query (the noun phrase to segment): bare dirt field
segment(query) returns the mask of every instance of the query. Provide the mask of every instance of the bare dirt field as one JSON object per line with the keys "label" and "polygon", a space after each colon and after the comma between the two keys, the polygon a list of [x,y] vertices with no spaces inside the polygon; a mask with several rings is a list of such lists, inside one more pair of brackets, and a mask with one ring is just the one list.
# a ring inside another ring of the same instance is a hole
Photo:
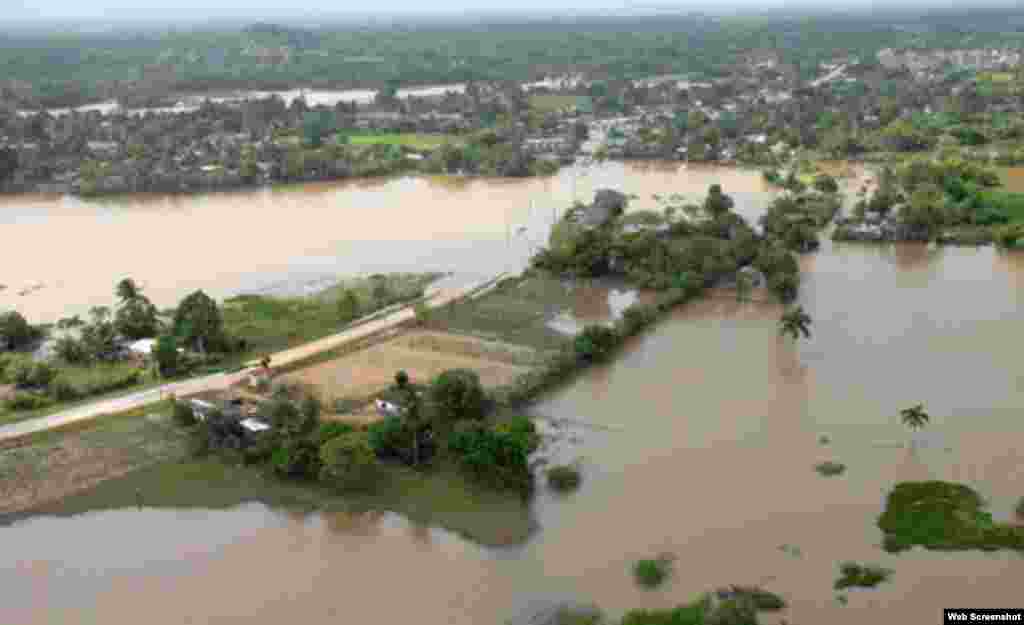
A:
{"label": "bare dirt field", "polygon": [[446,369],[465,368],[477,371],[485,388],[509,383],[536,363],[538,358],[532,349],[505,343],[446,333],[423,331],[411,331],[354,353],[287,374],[283,380],[302,384],[316,390],[327,403],[342,398],[369,398],[391,384],[397,370],[405,370],[414,383],[427,383]]}

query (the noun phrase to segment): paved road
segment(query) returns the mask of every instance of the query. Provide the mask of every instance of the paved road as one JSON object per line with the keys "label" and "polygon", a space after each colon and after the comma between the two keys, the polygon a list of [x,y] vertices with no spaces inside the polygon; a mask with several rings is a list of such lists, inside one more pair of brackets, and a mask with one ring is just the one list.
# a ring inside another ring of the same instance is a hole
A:
{"label": "paved road", "polygon": [[[183,396],[205,391],[225,389],[248,376],[248,369],[233,373],[222,373],[171,383],[152,389],[83,405],[57,413],[0,427],[0,441],[19,437],[107,414],[125,411],[156,402],[171,394]],[[278,367],[293,363],[352,341],[357,341],[373,334],[396,326],[413,318],[416,314],[410,305],[384,316],[357,325],[339,333],[271,355],[271,367]],[[428,306],[435,308],[465,297],[479,295],[506,274],[500,274],[492,278],[459,287],[441,287],[427,293]]]}

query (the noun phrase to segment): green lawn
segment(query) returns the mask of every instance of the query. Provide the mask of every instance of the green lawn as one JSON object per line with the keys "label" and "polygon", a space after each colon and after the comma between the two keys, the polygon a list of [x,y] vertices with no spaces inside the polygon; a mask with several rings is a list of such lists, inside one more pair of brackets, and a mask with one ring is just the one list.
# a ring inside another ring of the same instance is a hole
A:
{"label": "green lawn", "polygon": [[386,134],[352,135],[348,137],[351,145],[398,145],[420,150],[427,150],[434,149],[448,143],[456,142],[456,138],[450,135],[440,134],[408,133],[392,133]]}

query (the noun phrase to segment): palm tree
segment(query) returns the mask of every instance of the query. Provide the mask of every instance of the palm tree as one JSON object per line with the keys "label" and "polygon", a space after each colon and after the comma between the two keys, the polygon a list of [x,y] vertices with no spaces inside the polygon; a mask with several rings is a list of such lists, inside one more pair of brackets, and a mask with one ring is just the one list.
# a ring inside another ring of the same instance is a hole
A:
{"label": "palm tree", "polygon": [[[900,416],[902,423],[914,431],[922,428],[929,423],[930,417],[925,411],[922,403],[905,409],[900,411]],[[911,443],[911,449],[914,445],[914,440],[912,436]]]}
{"label": "palm tree", "polygon": [[779,321],[779,331],[780,335],[784,335],[789,334],[794,340],[798,340],[802,336],[809,339],[811,335],[810,328],[812,320],[801,305],[797,307],[784,312]]}

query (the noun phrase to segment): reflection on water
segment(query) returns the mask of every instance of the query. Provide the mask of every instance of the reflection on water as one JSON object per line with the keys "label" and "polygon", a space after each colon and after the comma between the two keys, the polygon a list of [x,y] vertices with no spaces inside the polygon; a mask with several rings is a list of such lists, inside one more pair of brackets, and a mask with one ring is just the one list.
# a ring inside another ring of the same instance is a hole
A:
{"label": "reflection on water", "polygon": [[[15,308],[34,321],[45,322],[113,303],[113,284],[126,274],[147,285],[147,293],[160,308],[170,306],[198,287],[220,297],[288,279],[307,279],[324,275],[402,271],[460,271],[476,277],[522,268],[537,248],[546,245],[550,225],[575,199],[590,201],[596,188],[610,187],[640,196],[632,205],[638,209],[659,208],[650,195],[677,192],[702,197],[709,185],[718,182],[736,198],[738,212],[755,219],[769,201],[758,172],[725,168],[683,168],[676,164],[667,170],[647,164],[608,163],[587,167],[567,167],[551,178],[486,179],[445,176],[379,178],[278,186],[272,188],[193,195],[136,194],[93,200],[55,196],[21,195],[0,198],[0,222],[4,226],[3,269],[0,309]],[[36,282],[44,287],[27,296],[16,294]]]}

